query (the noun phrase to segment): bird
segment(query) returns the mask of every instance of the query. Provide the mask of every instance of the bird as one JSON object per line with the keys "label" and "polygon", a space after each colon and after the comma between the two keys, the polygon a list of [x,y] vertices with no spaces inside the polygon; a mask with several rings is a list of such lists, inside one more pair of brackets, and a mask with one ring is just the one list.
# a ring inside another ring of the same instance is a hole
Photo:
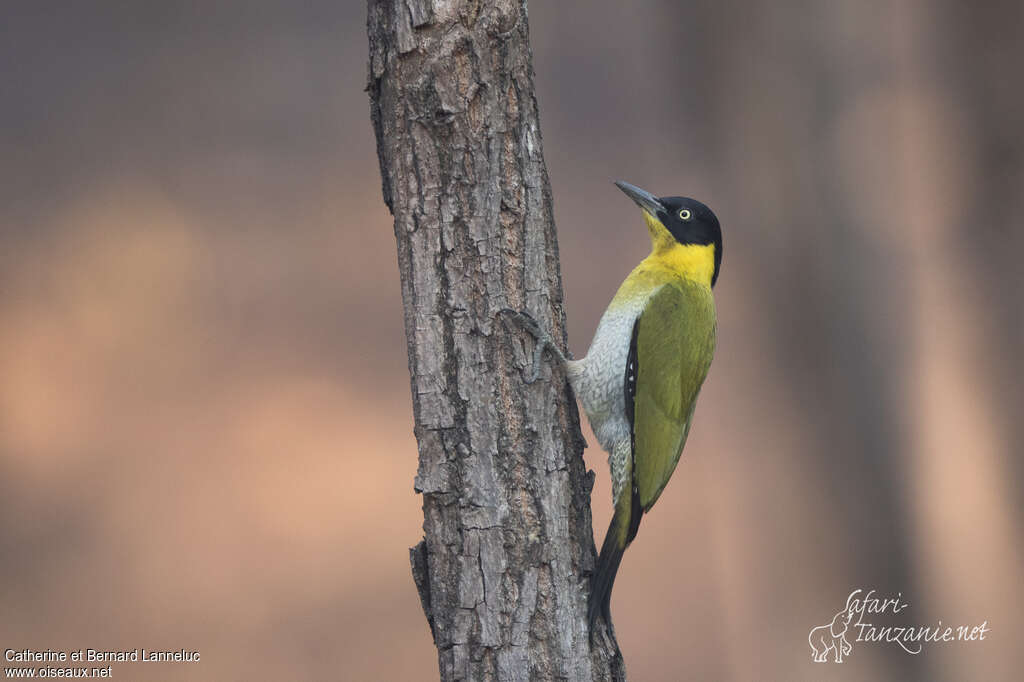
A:
{"label": "bird", "polygon": [[698,395],[707,376],[716,347],[717,319],[712,290],[717,282],[723,254],[722,235],[718,218],[708,206],[692,198],[676,196],[658,197],[632,184],[616,180],[615,184],[640,207],[651,242],[651,252],[625,278],[602,316],[585,358],[568,358],[530,314],[506,308],[502,311],[534,337],[533,367],[524,380],[530,384],[538,378],[544,350],[552,351],[581,403],[601,448],[608,453],[614,512],[591,577],[588,610],[591,643],[600,617],[611,628],[610,602],[613,584],[625,550],[636,537],[642,518],[654,506],[676,468],[691,427]]}

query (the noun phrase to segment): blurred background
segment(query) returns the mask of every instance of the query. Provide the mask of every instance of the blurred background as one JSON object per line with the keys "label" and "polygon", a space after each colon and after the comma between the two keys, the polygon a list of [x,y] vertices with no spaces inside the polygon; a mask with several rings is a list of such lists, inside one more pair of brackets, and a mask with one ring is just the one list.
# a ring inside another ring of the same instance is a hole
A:
{"label": "blurred background", "polygon": [[[553,184],[572,352],[583,355],[608,299],[649,246],[638,211],[610,182],[619,177],[659,193],[695,195],[716,209],[726,237],[718,287],[719,346],[681,466],[623,563],[612,608],[632,680],[1020,679],[1022,634],[1024,333],[1024,183],[1023,4],[1016,2],[737,2],[532,3],[530,17],[546,156]],[[115,666],[114,675],[134,679],[436,680],[437,660],[410,575],[407,549],[421,538],[420,500],[412,490],[416,457],[392,223],[384,206],[366,95],[365,7],[359,2],[258,3],[8,2],[0,26],[0,606],[0,648],[199,649],[202,663]],[[844,666],[812,664],[806,634],[831,619],[856,587],[904,597],[910,607],[886,624],[990,624],[985,642],[933,644],[914,657],[892,644],[856,643]],[[598,541],[611,514],[604,455],[588,434]]]}

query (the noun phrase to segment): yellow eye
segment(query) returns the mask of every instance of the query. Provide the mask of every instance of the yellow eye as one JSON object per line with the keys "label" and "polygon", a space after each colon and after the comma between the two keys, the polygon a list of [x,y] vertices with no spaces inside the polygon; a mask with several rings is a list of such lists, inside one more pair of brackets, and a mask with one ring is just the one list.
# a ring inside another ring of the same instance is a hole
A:
{"label": "yellow eye", "polygon": [[691,211],[688,209],[681,209],[678,214],[679,218],[684,221],[687,221],[691,219],[692,215]]}

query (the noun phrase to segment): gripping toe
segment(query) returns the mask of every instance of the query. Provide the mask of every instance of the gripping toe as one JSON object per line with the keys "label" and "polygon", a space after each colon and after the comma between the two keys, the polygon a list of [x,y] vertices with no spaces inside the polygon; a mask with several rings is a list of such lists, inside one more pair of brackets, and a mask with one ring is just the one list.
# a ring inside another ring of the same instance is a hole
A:
{"label": "gripping toe", "polygon": [[533,317],[527,313],[509,308],[503,308],[498,311],[498,315],[502,316],[505,320],[506,327],[513,332],[510,322],[514,321],[520,328],[524,330],[534,338],[535,342],[531,367],[529,372],[524,372],[524,383],[533,384],[539,377],[544,349],[550,349],[561,362],[565,362],[565,356]]}
{"label": "gripping toe", "polygon": [[506,318],[506,320],[514,320],[520,327],[524,329],[537,339],[543,340],[546,336],[537,322],[529,313],[508,308],[498,310],[498,314]]}

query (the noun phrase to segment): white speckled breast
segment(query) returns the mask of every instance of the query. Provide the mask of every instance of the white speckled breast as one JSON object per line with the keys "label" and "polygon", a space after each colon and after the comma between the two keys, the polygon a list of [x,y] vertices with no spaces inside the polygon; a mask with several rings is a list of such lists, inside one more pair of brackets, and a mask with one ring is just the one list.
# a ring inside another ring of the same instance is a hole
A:
{"label": "white speckled breast", "polygon": [[610,451],[617,439],[629,436],[630,428],[625,418],[624,375],[634,323],[646,304],[646,297],[625,305],[609,308],[602,317],[585,359],[569,362],[569,378],[575,392],[581,401],[593,429],[603,449]]}
{"label": "white speckled breast", "polygon": [[626,418],[624,382],[626,366],[634,323],[646,305],[650,294],[625,302],[614,301],[602,317],[585,358],[568,362],[568,378],[587,415],[592,428],[603,450],[608,452],[613,484],[613,497],[616,501],[625,479],[625,459],[631,451],[631,428]]}

